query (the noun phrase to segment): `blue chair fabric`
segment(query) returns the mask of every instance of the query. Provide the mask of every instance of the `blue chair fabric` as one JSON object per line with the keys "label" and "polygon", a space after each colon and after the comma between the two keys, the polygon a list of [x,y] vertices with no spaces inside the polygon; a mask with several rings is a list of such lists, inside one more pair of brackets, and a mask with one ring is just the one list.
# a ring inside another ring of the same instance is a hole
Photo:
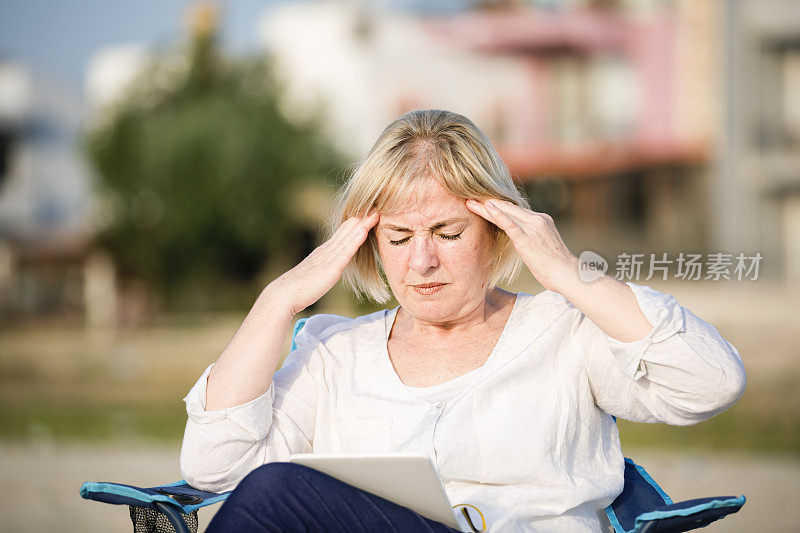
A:
{"label": "blue chair fabric", "polygon": [[88,482],[83,484],[80,490],[81,496],[86,499],[112,504],[129,506],[134,533],[196,533],[198,525],[197,510],[202,507],[223,501],[229,496],[230,492],[218,493],[204,491],[191,487],[184,480],[160,486],[143,488],[125,484],[101,482]]}
{"label": "blue chair fabric", "polygon": [[202,507],[224,501],[231,492],[217,493],[203,491],[189,486],[184,480],[177,482],[160,486],[144,488],[124,484],[104,482],[85,482],[80,489],[81,496],[86,499],[112,504],[146,507],[157,511],[156,501],[175,508],[183,513],[188,514]]}
{"label": "blue chair fabric", "polygon": [[625,458],[624,489],[606,510],[609,521],[617,533],[675,533],[699,528],[730,514],[737,512],[746,501],[744,496],[709,497],[684,501],[675,503],[642,467],[630,459]]}

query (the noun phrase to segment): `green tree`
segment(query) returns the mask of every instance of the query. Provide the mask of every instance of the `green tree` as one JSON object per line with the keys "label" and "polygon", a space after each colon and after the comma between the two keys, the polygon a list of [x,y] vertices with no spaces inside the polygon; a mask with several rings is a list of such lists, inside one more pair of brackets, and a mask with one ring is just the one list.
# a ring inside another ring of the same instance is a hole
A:
{"label": "green tree", "polygon": [[97,121],[86,136],[87,155],[99,178],[99,193],[111,207],[109,220],[98,239],[114,254],[122,276],[145,280],[167,297],[178,294],[189,285],[211,287],[227,281],[239,282],[253,279],[268,258],[298,240],[298,229],[288,212],[288,195],[300,181],[325,175],[342,162],[340,157],[319,132],[319,112],[301,124],[286,120],[279,109],[281,91],[266,59],[225,60],[217,53],[213,31],[197,32],[187,51],[165,51],[150,66],[129,94]]}

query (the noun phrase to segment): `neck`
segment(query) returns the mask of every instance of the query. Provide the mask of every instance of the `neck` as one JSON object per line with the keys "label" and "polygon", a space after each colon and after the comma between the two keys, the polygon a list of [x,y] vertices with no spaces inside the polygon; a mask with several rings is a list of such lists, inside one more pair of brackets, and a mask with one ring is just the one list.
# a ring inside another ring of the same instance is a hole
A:
{"label": "neck", "polygon": [[461,335],[467,331],[474,331],[486,326],[491,320],[494,315],[504,309],[509,302],[513,302],[514,294],[498,288],[496,288],[486,294],[484,298],[472,305],[464,308],[456,317],[442,321],[431,321],[411,315],[401,307],[398,312],[392,332],[414,337],[426,337],[434,339],[448,338],[453,335]]}

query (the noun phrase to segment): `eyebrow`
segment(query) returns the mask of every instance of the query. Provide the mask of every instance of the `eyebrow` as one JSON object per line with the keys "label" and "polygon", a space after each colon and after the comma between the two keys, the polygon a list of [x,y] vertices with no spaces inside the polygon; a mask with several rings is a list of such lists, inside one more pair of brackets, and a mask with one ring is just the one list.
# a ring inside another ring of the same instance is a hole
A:
{"label": "eyebrow", "polygon": [[[457,217],[453,217],[436,223],[429,228],[430,231],[434,231],[443,227],[454,224],[460,222],[468,222],[468,218]],[[412,231],[411,229],[399,226],[392,224],[387,223],[382,225],[386,229],[395,230],[393,231],[411,233]]]}

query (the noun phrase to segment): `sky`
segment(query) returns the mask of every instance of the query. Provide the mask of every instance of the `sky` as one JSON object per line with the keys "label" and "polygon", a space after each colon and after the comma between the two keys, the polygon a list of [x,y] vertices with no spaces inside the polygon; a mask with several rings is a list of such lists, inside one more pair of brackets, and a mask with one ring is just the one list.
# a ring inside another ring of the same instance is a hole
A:
{"label": "sky", "polygon": [[[193,2],[185,0],[0,0],[0,58],[20,60],[32,68],[34,72],[57,81],[78,92],[82,92],[87,64],[97,50],[107,46],[134,43],[145,43],[158,46],[172,44],[183,32],[184,9]],[[222,19],[221,42],[226,49],[236,53],[254,50],[256,43],[256,22],[261,12],[273,2],[269,0],[230,0],[217,2],[222,6]]]}
{"label": "sky", "polygon": [[[136,43],[165,46],[175,42],[182,34],[184,13],[191,0],[0,0],[0,58],[21,60],[33,69],[34,73],[51,79],[79,94],[83,92],[86,68],[91,57],[99,49],[107,46]],[[256,24],[259,17],[275,0],[217,0],[222,9],[221,45],[231,53],[245,53],[256,49]],[[414,11],[429,11],[431,4],[426,0],[360,0],[374,4],[387,5]],[[469,4],[470,0],[439,0],[435,2],[437,11],[452,11]]]}

